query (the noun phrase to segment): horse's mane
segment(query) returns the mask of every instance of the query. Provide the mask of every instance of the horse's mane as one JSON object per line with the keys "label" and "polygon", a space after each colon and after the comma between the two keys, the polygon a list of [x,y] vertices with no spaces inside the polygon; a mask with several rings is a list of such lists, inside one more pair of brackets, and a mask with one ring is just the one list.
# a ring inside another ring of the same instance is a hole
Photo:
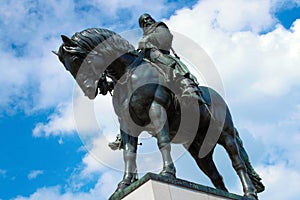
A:
{"label": "horse's mane", "polygon": [[95,51],[102,55],[109,56],[122,55],[129,52],[135,53],[135,49],[133,45],[132,45],[118,34],[112,31],[106,29],[100,28],[90,28],[84,30],[80,32],[76,32],[70,39],[77,45],[74,47],[69,47],[64,49],[70,53],[78,55],[82,58],[85,58],[91,51]]}

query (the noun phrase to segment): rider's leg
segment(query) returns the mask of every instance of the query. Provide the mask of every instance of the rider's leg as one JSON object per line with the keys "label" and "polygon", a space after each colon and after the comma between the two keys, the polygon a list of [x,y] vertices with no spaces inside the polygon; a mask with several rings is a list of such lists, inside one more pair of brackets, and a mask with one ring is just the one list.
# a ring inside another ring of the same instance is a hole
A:
{"label": "rider's leg", "polygon": [[[197,81],[192,79],[191,77],[193,77],[188,70],[186,66],[181,66],[184,65],[182,62],[178,63],[173,59],[167,55],[165,55],[159,50],[153,47],[150,51],[149,59],[153,62],[159,65],[164,73],[164,77],[166,77],[168,83],[169,82],[173,80],[175,80],[174,84],[179,85],[180,89],[180,95],[183,99],[187,100],[191,98],[198,100],[199,104],[201,105],[206,103],[202,96],[201,91],[199,90]],[[188,75],[190,78],[184,77]],[[174,77],[169,77],[172,76]]]}
{"label": "rider's leg", "polygon": [[180,89],[181,87],[181,96],[183,99],[187,99],[192,98],[198,100],[198,101],[200,105],[205,104],[206,104],[206,102],[203,98],[200,89],[199,89],[197,84],[192,80],[183,76],[179,75],[176,75],[181,77],[176,79],[179,84]]}

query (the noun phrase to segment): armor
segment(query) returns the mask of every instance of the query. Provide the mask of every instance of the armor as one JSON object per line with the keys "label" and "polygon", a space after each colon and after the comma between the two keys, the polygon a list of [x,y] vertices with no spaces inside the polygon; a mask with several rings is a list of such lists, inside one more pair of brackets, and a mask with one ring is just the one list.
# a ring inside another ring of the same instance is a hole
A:
{"label": "armor", "polygon": [[[198,87],[198,82],[196,78],[191,74],[185,64],[178,59],[170,55],[170,51],[172,48],[172,44],[173,36],[165,23],[161,22],[156,22],[149,14],[145,13],[139,17],[139,24],[143,31],[143,36],[138,45],[138,49],[142,49],[145,50],[145,57],[154,63],[160,66],[166,73],[167,81],[173,81],[178,84],[181,89],[181,97],[188,98],[195,98],[202,104],[206,103],[202,97],[201,93]],[[172,77],[168,77],[169,75],[170,68],[174,69],[173,70]]]}

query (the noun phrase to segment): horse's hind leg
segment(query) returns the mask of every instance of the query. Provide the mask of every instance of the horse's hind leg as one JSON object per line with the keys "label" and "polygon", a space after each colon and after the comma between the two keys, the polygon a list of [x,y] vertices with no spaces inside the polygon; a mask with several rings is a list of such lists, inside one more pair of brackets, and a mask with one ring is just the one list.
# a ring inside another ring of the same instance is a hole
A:
{"label": "horse's hind leg", "polygon": [[243,188],[244,194],[245,196],[257,198],[256,190],[249,177],[247,173],[246,167],[244,162],[241,158],[235,135],[234,129],[230,130],[231,129],[226,129],[228,130],[223,131],[220,138],[219,142],[225,149],[229,155],[232,162],[232,165],[239,177],[241,181]]}
{"label": "horse's hind leg", "polygon": [[205,157],[201,158],[199,158],[199,149],[200,149],[197,145],[193,144],[189,147],[189,149],[188,150],[192,156],[195,160],[200,169],[208,176],[215,187],[224,191],[228,191],[224,183],[223,178],[218,171],[214,162],[212,158],[213,150],[207,155]]}

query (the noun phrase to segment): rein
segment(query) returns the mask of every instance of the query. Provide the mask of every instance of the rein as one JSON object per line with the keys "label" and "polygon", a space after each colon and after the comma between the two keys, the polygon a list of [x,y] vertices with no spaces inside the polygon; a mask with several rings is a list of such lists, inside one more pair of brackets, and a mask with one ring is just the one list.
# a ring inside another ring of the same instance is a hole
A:
{"label": "rein", "polygon": [[[131,77],[132,73],[136,68],[143,60],[145,53],[146,52],[142,51],[138,54],[138,57],[128,66],[126,71],[124,75],[117,81],[122,85],[123,85],[129,81],[127,80]],[[106,95],[108,91],[111,95],[112,96],[113,96],[112,92],[114,88],[115,83],[107,81],[108,74],[107,70],[104,70],[104,71],[99,79],[98,83],[98,87],[100,90],[100,94],[105,95]],[[92,70],[96,75],[96,70],[94,65],[92,65]]]}

